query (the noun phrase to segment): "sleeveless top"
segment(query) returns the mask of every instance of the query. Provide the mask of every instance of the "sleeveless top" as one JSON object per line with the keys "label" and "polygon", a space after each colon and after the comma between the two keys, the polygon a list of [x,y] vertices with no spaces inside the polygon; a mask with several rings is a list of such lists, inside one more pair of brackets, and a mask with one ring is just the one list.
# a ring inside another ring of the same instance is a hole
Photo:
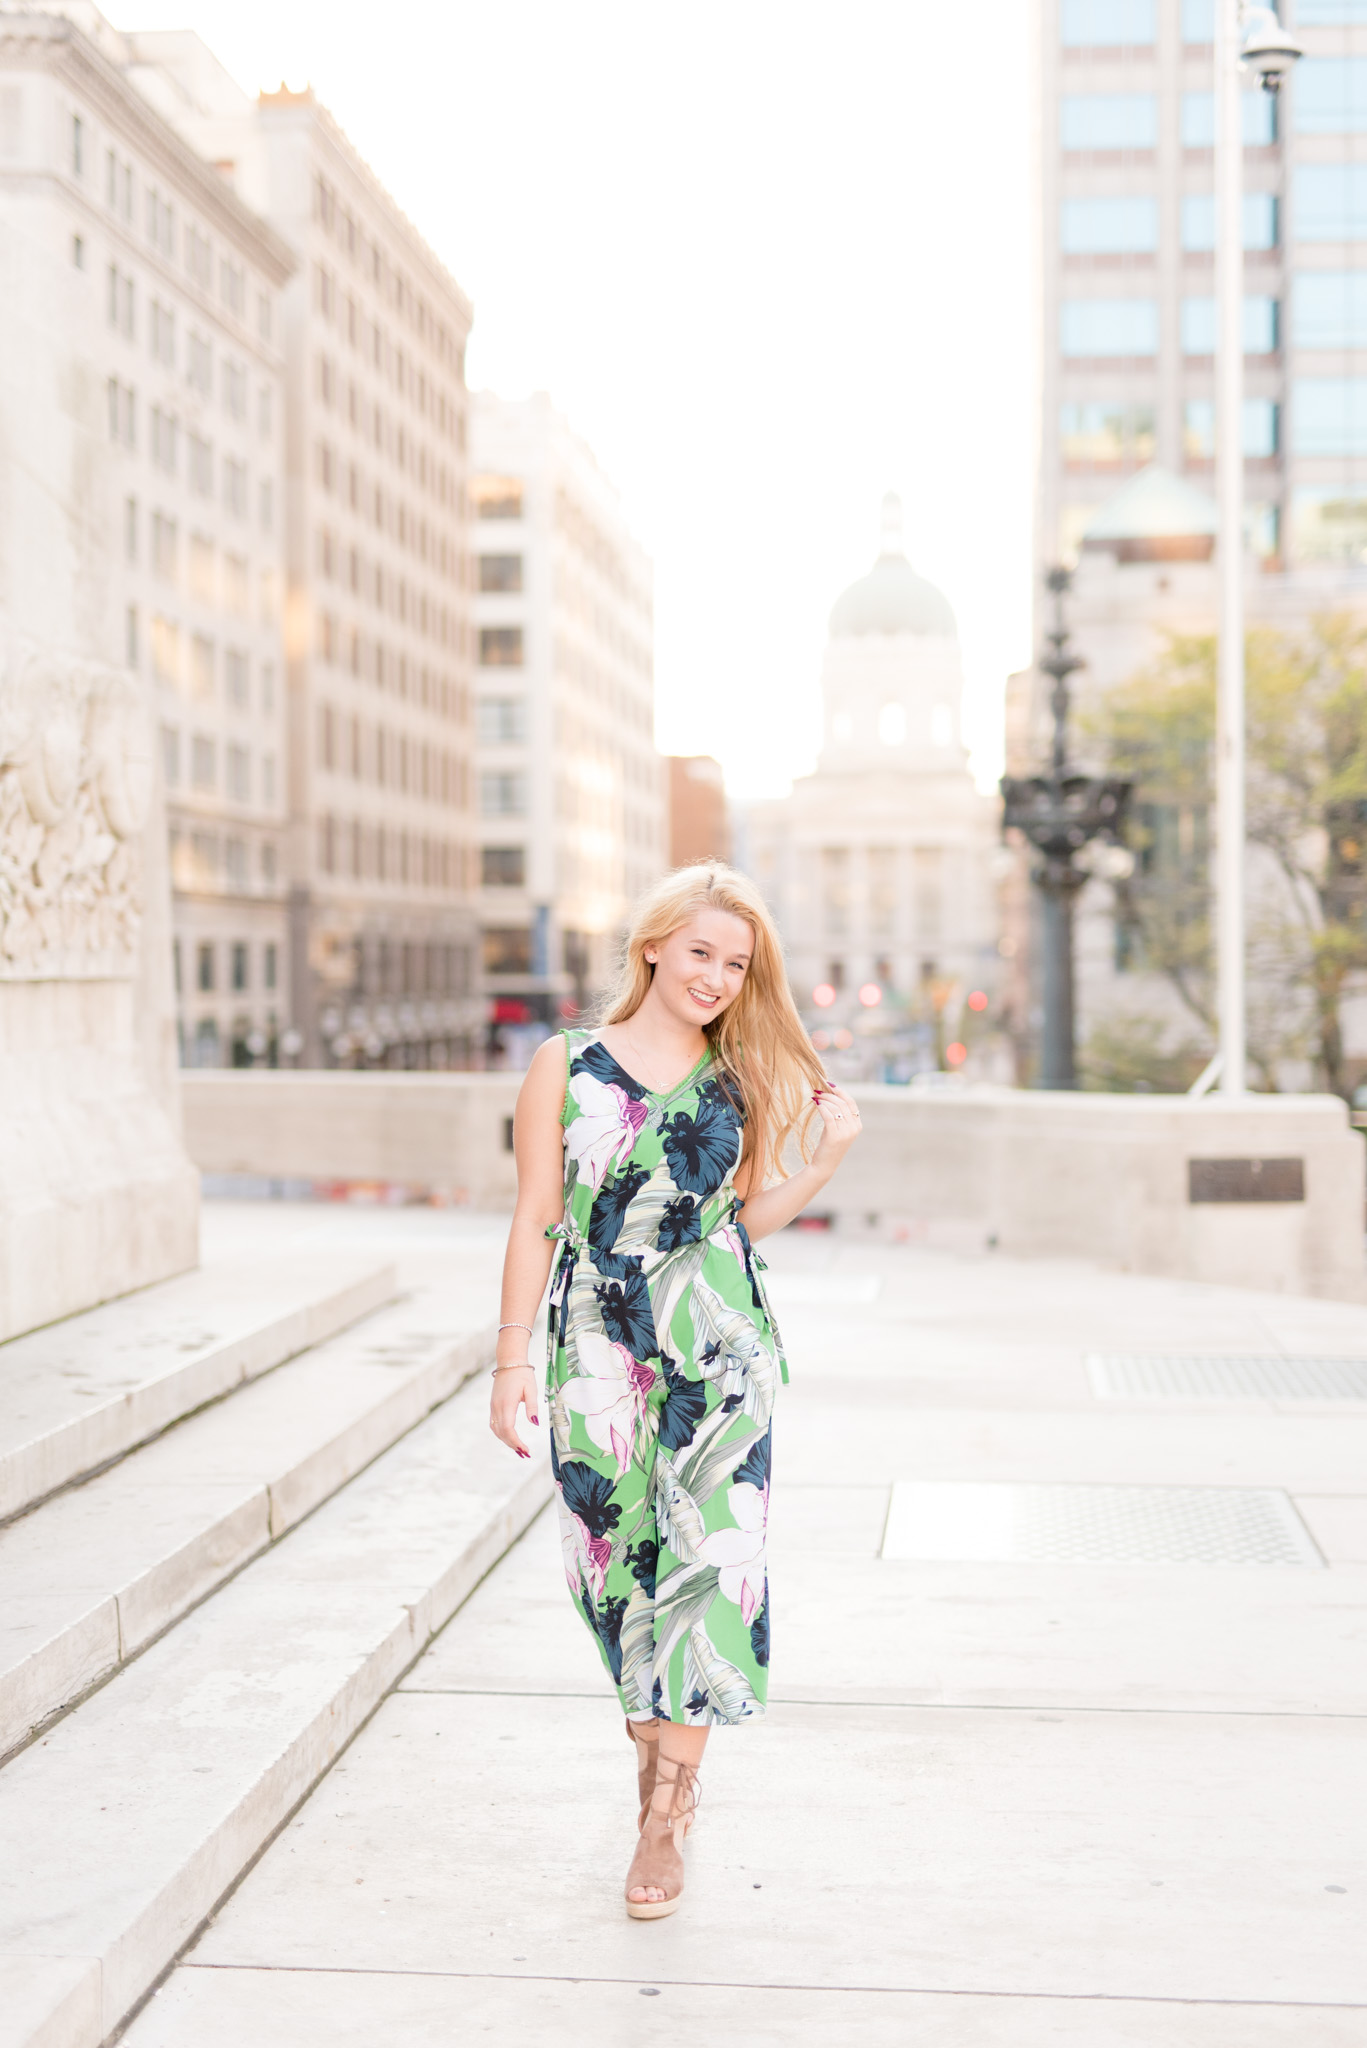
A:
{"label": "sleeveless top", "polygon": [[726,1354],[771,1388],[773,1366],[788,1380],[786,1360],[762,1282],[763,1262],[751,1247],[734,1184],[742,1146],[744,1114],[738,1091],[708,1050],[685,1078],[667,1093],[649,1090],[621,1067],[594,1029],[566,1030],[567,1080],[561,1119],[565,1152],[565,1209],[561,1224],[546,1231],[561,1247],[552,1283],[548,1351],[553,1385],[575,1370],[573,1329],[590,1323],[641,1361],[659,1358],[692,1377]]}

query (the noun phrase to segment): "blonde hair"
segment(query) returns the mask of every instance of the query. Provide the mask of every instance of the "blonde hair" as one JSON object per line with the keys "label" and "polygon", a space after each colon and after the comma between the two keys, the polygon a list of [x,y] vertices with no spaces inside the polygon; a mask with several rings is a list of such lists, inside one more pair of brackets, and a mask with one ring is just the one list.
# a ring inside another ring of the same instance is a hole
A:
{"label": "blonde hair", "polygon": [[643,1003],[655,972],[644,949],[659,946],[701,910],[718,910],[746,921],[754,933],[754,950],[738,994],[722,1013],[703,1027],[727,1091],[738,1098],[745,1117],[741,1162],[750,1191],[758,1192],[775,1172],[783,1176],[782,1154],[787,1139],[797,1130],[803,1159],[810,1157],[808,1141],[812,1091],[826,1085],[826,1078],[793,1002],[777,928],[757,888],[749,879],[719,861],[683,867],[665,876],[637,907],[626,941],[621,971],[600,1018],[605,1025],[627,1022]]}

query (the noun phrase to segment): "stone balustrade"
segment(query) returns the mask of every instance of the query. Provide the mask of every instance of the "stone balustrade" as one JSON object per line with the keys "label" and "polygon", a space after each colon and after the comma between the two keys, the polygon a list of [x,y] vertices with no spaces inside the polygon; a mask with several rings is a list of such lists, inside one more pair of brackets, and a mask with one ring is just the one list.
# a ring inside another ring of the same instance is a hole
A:
{"label": "stone balustrade", "polygon": [[[1144,1097],[965,1088],[941,1094],[877,1085],[858,1090],[866,1127],[862,1141],[815,1207],[837,1227],[966,1252],[1083,1258],[1120,1270],[1351,1300],[1365,1299],[1363,1142],[1335,1097]],[[342,1192],[361,1188],[508,1209],[515,1191],[510,1122],[518,1085],[517,1075],[248,1072],[188,1072],[183,1078],[186,1141],[195,1163],[212,1176],[249,1176]]]}

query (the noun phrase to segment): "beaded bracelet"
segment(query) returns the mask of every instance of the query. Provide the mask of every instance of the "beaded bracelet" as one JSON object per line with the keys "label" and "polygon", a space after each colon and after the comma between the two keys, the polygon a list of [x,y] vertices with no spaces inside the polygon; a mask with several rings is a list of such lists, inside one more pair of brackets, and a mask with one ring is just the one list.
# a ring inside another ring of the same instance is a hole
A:
{"label": "beaded bracelet", "polygon": [[509,1370],[533,1370],[530,1362],[526,1360],[504,1364],[496,1364],[491,1370],[491,1376],[496,1376],[501,1372],[505,1372]]}
{"label": "beaded bracelet", "polygon": [[508,1328],[520,1328],[527,1331],[529,1335],[534,1334],[533,1327],[523,1322],[517,1321],[510,1321],[499,1324],[498,1329],[499,1333]]}

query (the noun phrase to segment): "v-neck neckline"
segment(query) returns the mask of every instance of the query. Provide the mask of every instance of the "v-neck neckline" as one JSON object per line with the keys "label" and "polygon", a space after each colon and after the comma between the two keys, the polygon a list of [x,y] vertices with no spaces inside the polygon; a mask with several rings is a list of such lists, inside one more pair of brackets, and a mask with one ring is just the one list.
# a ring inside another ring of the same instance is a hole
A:
{"label": "v-neck neckline", "polygon": [[712,1048],[708,1045],[694,1066],[676,1084],[665,1090],[651,1090],[627,1070],[615,1053],[604,1043],[601,1030],[596,1035],[596,1040],[608,1054],[613,1063],[634,1088],[640,1089],[643,1095],[654,1102],[664,1102],[670,1100],[693,1080],[700,1070],[712,1057]]}

